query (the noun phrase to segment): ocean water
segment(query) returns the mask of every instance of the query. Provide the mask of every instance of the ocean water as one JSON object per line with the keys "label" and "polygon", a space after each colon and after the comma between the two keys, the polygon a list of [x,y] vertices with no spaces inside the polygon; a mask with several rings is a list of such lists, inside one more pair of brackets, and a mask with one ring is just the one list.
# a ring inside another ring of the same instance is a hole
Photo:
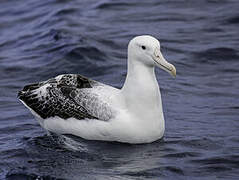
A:
{"label": "ocean water", "polygon": [[[122,180],[141,179],[196,179],[200,180],[209,179],[239,179],[239,49],[239,0],[202,0],[198,1],[188,0],[149,0],[145,1],[109,0],[43,0],[0,0],[0,179],[12,180],[55,179],[118,179]],[[177,78],[173,79],[169,74],[159,69],[156,72],[162,95],[166,125],[166,131],[163,139],[154,143],[141,145],[135,145],[89,141],[69,136],[48,136],[29,112],[17,99],[17,93],[24,85],[45,80],[63,73],[78,73],[113,86],[120,88],[124,82],[126,71],[127,45],[129,40],[135,36],[149,33],[161,41],[162,51],[166,59],[177,67]]]}

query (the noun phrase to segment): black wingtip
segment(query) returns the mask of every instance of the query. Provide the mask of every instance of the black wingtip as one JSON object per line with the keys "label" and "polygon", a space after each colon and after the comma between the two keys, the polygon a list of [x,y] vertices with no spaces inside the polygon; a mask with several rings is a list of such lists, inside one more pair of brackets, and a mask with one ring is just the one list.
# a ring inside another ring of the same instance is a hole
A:
{"label": "black wingtip", "polygon": [[38,88],[39,88],[39,84],[37,83],[33,84],[32,84],[24,86],[22,90],[18,92],[17,97],[21,100],[23,100],[27,93]]}
{"label": "black wingtip", "polygon": [[18,99],[22,99],[21,98],[24,94],[24,92],[23,91],[19,91],[17,95]]}
{"label": "black wingtip", "polygon": [[25,103],[26,95],[26,91],[21,90],[21,91],[18,92],[17,97],[18,99],[24,101]]}

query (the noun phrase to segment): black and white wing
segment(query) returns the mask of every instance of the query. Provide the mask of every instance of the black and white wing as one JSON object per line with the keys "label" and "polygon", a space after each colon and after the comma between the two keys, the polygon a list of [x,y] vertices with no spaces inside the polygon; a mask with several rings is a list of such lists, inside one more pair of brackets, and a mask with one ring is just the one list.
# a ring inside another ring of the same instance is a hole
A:
{"label": "black and white wing", "polygon": [[80,119],[95,119],[100,120],[107,121],[113,117],[113,111],[105,99],[105,97],[101,97],[97,89],[108,88],[110,87],[108,86],[93,80],[84,77],[80,75],[72,74],[67,74],[65,75],[60,75],[47,81],[42,82],[25,86],[22,91],[19,92],[18,97],[26,106],[32,110],[42,118],[44,119],[57,116],[64,119],[73,118]]}

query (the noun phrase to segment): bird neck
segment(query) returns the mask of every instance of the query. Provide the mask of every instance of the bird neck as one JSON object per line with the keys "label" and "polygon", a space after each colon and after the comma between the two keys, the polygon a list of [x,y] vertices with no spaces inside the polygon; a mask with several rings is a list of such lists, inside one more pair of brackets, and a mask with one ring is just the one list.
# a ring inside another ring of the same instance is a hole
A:
{"label": "bird neck", "polygon": [[150,113],[152,116],[162,112],[161,96],[157,80],[155,74],[154,67],[152,66],[147,66],[141,63],[140,61],[132,60],[129,57],[128,62],[128,71],[126,79],[123,87],[121,91],[125,99],[125,102],[128,109],[132,112],[134,112],[138,114],[139,112],[146,113],[147,113],[149,117]]}

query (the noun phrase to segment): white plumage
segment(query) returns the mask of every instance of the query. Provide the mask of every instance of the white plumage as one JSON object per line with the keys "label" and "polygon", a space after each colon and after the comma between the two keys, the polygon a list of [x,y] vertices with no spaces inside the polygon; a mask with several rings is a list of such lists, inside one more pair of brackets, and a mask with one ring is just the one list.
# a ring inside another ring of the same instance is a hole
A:
{"label": "white plumage", "polygon": [[157,66],[176,76],[176,70],[174,66],[166,61],[161,54],[159,41],[151,36],[144,35],[136,37],[129,42],[128,49],[128,73],[123,87],[119,89],[88,79],[80,75],[66,74],[68,75],[61,75],[46,81],[31,85],[25,86],[23,90],[19,92],[19,98],[38,120],[41,126],[48,131],[60,134],[72,134],[90,140],[114,141],[132,143],[149,143],[162,138],[165,128],[160,90],[155,76],[154,67]]}

